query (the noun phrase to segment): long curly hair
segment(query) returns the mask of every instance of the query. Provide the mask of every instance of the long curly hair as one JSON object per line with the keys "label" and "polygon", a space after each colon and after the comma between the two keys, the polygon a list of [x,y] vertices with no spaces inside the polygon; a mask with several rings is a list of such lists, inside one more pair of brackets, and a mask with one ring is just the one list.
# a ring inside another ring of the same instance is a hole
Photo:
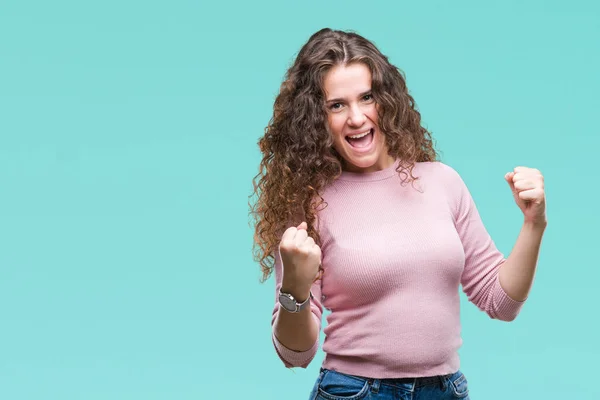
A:
{"label": "long curly hair", "polygon": [[323,83],[326,73],[334,66],[361,62],[369,68],[372,76],[372,93],[378,106],[378,125],[385,138],[389,155],[400,161],[397,170],[404,182],[411,182],[417,179],[412,173],[415,162],[434,161],[438,158],[430,133],[421,126],[421,117],[414,100],[407,89],[404,73],[388,61],[372,42],[355,33],[325,28],[313,34],[301,49],[293,64],[288,70],[274,103],[273,116],[258,143],[262,156],[258,173],[253,180],[254,192],[249,197],[255,197],[255,204],[249,203],[250,211],[255,217],[255,230],[253,252],[254,260],[259,263],[263,274],[261,281],[266,281],[272,273],[275,253],[285,229],[306,220],[309,234],[319,246],[321,241],[315,225],[317,213],[328,205],[321,196],[323,189],[342,174],[343,159],[333,147],[333,138],[328,129]]}

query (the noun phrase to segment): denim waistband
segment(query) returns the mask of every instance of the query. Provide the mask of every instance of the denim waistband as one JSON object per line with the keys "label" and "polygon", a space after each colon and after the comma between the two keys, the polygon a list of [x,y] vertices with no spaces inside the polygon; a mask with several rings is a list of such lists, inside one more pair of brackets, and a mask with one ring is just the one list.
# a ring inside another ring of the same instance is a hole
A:
{"label": "denim waistband", "polygon": [[396,378],[380,379],[382,384],[396,385],[409,384],[413,384],[414,382],[414,387],[418,387],[432,385],[439,385],[444,386],[444,385],[448,378],[454,374],[447,374],[449,375],[431,376],[426,377],[404,378]]}
{"label": "denim waistband", "polygon": [[[438,385],[445,388],[447,380],[454,374],[443,375],[421,377],[405,378],[384,378],[378,379],[354,375],[348,375],[357,378],[367,380],[371,384],[375,384],[376,386],[383,385],[395,386],[406,385],[411,385],[413,388],[425,386]],[[324,368],[320,368],[321,372],[328,371]],[[338,371],[333,372],[344,374]]]}

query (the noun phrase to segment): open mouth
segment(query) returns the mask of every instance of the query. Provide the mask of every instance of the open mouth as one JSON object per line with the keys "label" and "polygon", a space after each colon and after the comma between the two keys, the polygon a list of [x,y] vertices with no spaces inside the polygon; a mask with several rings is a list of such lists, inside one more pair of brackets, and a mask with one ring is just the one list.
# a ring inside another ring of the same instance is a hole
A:
{"label": "open mouth", "polygon": [[351,136],[346,136],[345,138],[352,147],[357,148],[365,148],[369,146],[373,141],[374,131],[372,127],[371,129],[360,134],[355,135]]}

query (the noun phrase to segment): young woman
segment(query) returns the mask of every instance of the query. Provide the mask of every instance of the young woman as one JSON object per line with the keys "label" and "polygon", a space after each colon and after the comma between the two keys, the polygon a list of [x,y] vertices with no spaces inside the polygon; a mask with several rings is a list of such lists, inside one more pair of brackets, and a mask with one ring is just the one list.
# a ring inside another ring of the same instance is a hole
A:
{"label": "young woman", "polygon": [[525,218],[521,232],[508,259],[501,254],[486,231],[468,189],[456,171],[439,161],[429,132],[424,129],[402,74],[371,42],[355,33],[323,29],[311,36],[288,71],[274,105],[273,117],[259,143],[263,158],[254,185],[258,200],[252,210],[256,217],[256,255],[266,279],[275,270],[276,298],[272,321],[274,349],[287,367],[306,367],[317,352],[323,307],[330,310],[323,348],[326,356],[309,399],[443,399],[468,398],[467,380],[459,369],[458,349],[461,345],[459,310],[459,284],[470,301],[493,318],[510,322],[517,316],[531,288],[541,242],[546,223],[543,178],[538,170],[519,166],[504,176]]}

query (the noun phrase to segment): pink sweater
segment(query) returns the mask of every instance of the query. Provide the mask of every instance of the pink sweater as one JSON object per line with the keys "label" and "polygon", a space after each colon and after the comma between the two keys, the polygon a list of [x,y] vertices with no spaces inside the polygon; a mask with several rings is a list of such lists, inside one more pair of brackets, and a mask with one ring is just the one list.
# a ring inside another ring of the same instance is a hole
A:
{"label": "pink sweater", "polygon": [[[456,372],[459,368],[458,350],[462,343],[459,313],[459,283],[470,301],[493,318],[508,321],[515,319],[523,304],[508,297],[498,281],[499,267],[505,260],[486,231],[468,189],[456,171],[441,162],[426,162],[416,164],[412,174],[420,178],[414,185],[402,183],[395,170],[397,163],[384,170],[363,174],[346,172],[322,193],[328,206],[320,212],[318,229],[321,234],[324,276],[311,287],[314,298],[310,307],[315,319],[321,328],[323,307],[331,311],[325,329],[323,367],[349,374],[374,378],[395,378],[440,375]],[[279,356],[287,367],[299,366],[306,367],[315,356],[319,343],[318,339],[310,350],[302,352],[292,351],[281,344],[273,333],[272,340]],[[282,271],[280,255],[275,253],[276,294],[281,285]],[[276,299],[272,322],[280,310]]]}

